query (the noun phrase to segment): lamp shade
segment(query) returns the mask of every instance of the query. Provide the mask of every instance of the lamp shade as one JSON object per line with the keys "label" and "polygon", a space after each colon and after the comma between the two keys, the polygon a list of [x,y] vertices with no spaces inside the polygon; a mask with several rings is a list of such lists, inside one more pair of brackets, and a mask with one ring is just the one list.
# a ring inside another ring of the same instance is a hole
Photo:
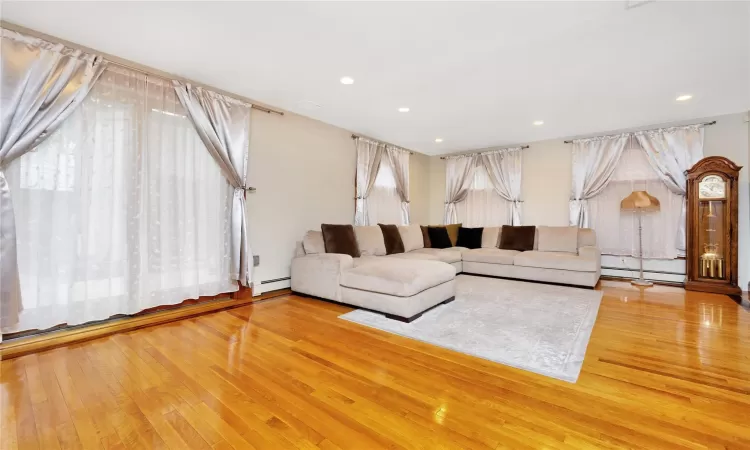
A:
{"label": "lamp shade", "polygon": [[621,202],[620,208],[624,211],[660,211],[660,203],[658,199],[652,196],[645,191],[634,191],[624,199]]}

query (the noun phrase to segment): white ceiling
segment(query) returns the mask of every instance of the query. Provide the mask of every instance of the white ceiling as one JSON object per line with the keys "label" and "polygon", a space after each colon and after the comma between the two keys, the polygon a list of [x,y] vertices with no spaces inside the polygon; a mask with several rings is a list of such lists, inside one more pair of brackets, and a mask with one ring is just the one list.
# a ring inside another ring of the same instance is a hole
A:
{"label": "white ceiling", "polygon": [[[626,10],[624,2],[318,2],[147,2],[2,2],[2,19],[156,68],[200,81],[262,102],[425,153],[436,154],[579,135],[750,110],[750,2],[653,2]],[[675,96],[688,92],[694,96],[689,102],[675,102]],[[356,79],[351,87],[338,83],[345,74]],[[401,106],[411,107],[410,113],[398,113]],[[531,125],[534,120],[544,120],[544,126]],[[434,142],[436,136],[445,139],[441,145]],[[311,109],[309,101],[322,106]]]}

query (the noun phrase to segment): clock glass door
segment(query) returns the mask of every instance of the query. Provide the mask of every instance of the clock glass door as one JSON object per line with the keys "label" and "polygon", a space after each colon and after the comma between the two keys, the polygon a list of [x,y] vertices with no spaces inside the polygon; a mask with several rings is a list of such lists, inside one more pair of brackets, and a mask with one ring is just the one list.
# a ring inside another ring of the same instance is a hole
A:
{"label": "clock glass door", "polygon": [[718,280],[725,280],[727,275],[726,264],[726,250],[725,245],[728,228],[726,224],[726,181],[721,176],[712,174],[704,177],[699,183],[699,205],[698,212],[699,216],[698,247],[700,256],[698,262],[698,274],[700,278]]}

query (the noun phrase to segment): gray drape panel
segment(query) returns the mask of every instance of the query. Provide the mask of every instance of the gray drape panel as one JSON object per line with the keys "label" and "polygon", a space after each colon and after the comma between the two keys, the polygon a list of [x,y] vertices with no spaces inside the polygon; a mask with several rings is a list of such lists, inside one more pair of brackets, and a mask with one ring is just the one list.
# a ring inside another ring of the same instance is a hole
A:
{"label": "gray drape panel", "polygon": [[374,185],[385,148],[384,144],[359,137],[355,140],[356,152],[356,199],[355,216],[354,221],[355,225],[369,225],[368,205],[367,200]]}
{"label": "gray drape panel", "polygon": [[251,251],[249,244],[246,210],[245,192],[249,187],[247,183],[247,170],[249,147],[249,129],[251,105],[227,97],[220,94],[174,80],[173,84],[179,100],[185,108],[200,138],[230,184],[234,188],[232,214],[232,274],[243,286],[249,286],[251,281]]}
{"label": "gray drape panel", "polygon": [[521,214],[520,210],[521,202],[522,153],[522,149],[518,147],[480,154],[480,162],[486,169],[496,193],[509,202],[510,209],[509,214],[510,224],[516,226],[521,225]]}
{"label": "gray drape panel", "polygon": [[40,144],[57,128],[82,101],[103,71],[105,63],[100,57],[7,30],[2,28],[2,46],[0,52],[0,267],[0,325],[5,326],[15,323],[22,308],[17,262],[15,221],[10,190],[3,170],[16,159]]}
{"label": "gray drape panel", "polygon": [[595,138],[574,140],[574,145],[572,153],[572,188],[569,209],[571,226],[589,227],[589,218],[588,199],[597,195],[604,189],[610,180],[629,138],[629,134],[599,137]]}
{"label": "gray drape panel", "polygon": [[446,160],[446,191],[445,200],[444,223],[449,224],[456,223],[458,219],[456,209],[456,204],[465,200],[472,181],[472,176],[477,166],[478,156],[475,154],[466,156],[450,157]]}
{"label": "gray drape panel", "polygon": [[408,225],[410,222],[410,198],[409,193],[410,189],[409,180],[409,162],[410,154],[406,150],[391,146],[386,146],[386,153],[389,161],[392,168],[396,185],[396,189],[401,201],[402,215],[403,222]]}
{"label": "gray drape panel", "polygon": [[704,126],[700,124],[688,126],[645,131],[633,133],[645,152],[652,168],[656,171],[660,178],[672,192],[683,196],[683,204],[678,231],[675,244],[678,251],[684,253],[686,249],[686,202],[684,197],[686,193],[686,180],[685,171],[689,169],[703,157]]}

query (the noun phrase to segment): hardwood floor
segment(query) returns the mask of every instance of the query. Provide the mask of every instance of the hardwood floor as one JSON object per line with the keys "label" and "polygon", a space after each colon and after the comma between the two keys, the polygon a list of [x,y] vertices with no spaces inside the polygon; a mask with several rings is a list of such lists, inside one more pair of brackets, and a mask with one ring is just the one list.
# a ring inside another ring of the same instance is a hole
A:
{"label": "hardwood floor", "polygon": [[750,312],[727,297],[658,286],[642,293],[624,283],[604,282],[604,296],[579,380],[571,384],[464,355],[336,319],[349,308],[291,295],[247,306],[103,338],[0,362],[0,449],[112,448],[239,449],[249,448],[350,449],[401,448],[577,448],[750,448]]}

